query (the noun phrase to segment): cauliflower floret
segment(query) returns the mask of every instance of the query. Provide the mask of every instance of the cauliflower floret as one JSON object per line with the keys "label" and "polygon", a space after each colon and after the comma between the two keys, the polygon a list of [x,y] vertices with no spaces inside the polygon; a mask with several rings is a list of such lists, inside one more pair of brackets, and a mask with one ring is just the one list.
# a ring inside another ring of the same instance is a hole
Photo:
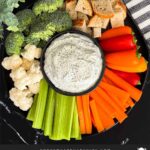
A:
{"label": "cauliflower floret", "polygon": [[9,57],[5,57],[3,61],[2,62],[2,66],[7,70],[15,69],[19,67],[22,63],[22,60],[20,56],[18,55],[13,55]]}
{"label": "cauliflower floret", "polygon": [[25,76],[22,78],[14,82],[15,87],[19,89],[19,90],[23,90],[27,89],[27,85],[28,86],[35,83],[40,82],[40,81],[43,77],[42,73],[41,72],[39,73],[27,73],[27,76]]}
{"label": "cauliflower floret", "polygon": [[41,72],[39,73],[29,73],[28,77],[29,77],[30,84],[27,85],[29,85],[34,84],[38,82],[40,82],[40,81],[43,77],[43,76]]}
{"label": "cauliflower floret", "polygon": [[35,45],[28,45],[30,44],[26,45],[24,49],[26,50],[20,54],[24,57],[22,58],[24,58],[30,61],[34,60],[36,47]]}
{"label": "cauliflower floret", "polygon": [[41,71],[40,66],[40,62],[36,60],[34,60],[31,66],[29,71],[27,72],[32,73],[40,73]]}
{"label": "cauliflower floret", "polygon": [[20,90],[24,90],[27,89],[27,85],[31,84],[30,83],[30,79],[28,75],[28,74],[22,78],[19,79],[14,82],[14,86]]}
{"label": "cauliflower floret", "polygon": [[24,57],[22,58],[24,58],[30,61],[34,60],[34,58],[38,58],[36,59],[40,58],[42,49],[40,48],[38,48],[34,45],[28,45],[30,44],[26,45],[24,49],[26,50],[20,54]]}
{"label": "cauliflower floret", "polygon": [[10,76],[11,77],[13,81],[15,81],[19,79],[23,78],[28,75],[27,74],[27,73],[23,67],[20,67],[11,71]]}
{"label": "cauliflower floret", "polygon": [[36,82],[38,83],[32,84],[28,86],[30,91],[34,94],[40,93],[39,92],[40,86],[40,82]]}
{"label": "cauliflower floret", "polygon": [[21,66],[26,70],[29,70],[33,62],[34,61],[30,61],[24,58],[23,57],[23,61]]}
{"label": "cauliflower floret", "polygon": [[30,108],[33,102],[33,97],[29,97],[29,95],[28,97],[29,91],[28,92],[26,91],[22,91],[18,89],[14,88],[13,88],[9,91],[10,99],[15,103],[13,104],[21,109],[21,110],[26,111]]}

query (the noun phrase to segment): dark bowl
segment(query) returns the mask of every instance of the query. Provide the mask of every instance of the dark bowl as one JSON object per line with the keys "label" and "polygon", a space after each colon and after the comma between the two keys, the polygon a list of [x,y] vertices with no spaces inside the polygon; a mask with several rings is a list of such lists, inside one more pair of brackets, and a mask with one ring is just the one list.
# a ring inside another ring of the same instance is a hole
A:
{"label": "dark bowl", "polygon": [[[104,74],[105,66],[105,62],[104,55],[102,49],[99,45],[97,41],[87,34],[78,30],[69,30],[56,34],[51,38],[49,40],[47,43],[47,44],[44,48],[42,54],[41,59],[40,63],[41,61],[41,69],[45,79],[46,79],[50,86],[58,92],[58,93],[69,96],[78,96],[83,95],[90,92],[91,91],[95,89],[101,80]],[[95,43],[95,46],[96,44],[99,48],[101,54],[102,60],[102,71],[98,79],[94,85],[88,89],[82,92],[75,93],[69,92],[64,91],[56,87],[51,81],[48,77],[46,73],[45,72],[44,67],[45,53],[50,44],[56,39],[64,34],[68,34],[66,33],[74,33],[86,36],[87,37]]]}

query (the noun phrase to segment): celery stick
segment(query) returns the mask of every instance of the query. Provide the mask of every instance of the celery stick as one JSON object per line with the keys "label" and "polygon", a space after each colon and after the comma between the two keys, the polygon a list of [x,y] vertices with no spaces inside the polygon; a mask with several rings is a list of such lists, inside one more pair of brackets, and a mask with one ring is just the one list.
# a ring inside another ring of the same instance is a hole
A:
{"label": "celery stick", "polygon": [[65,96],[58,93],[57,92],[56,97],[55,111],[54,118],[54,122],[52,136],[49,136],[50,139],[55,140],[61,140],[65,139],[66,140],[70,140],[71,134],[71,130],[72,126],[73,116],[75,101],[75,97]]}
{"label": "celery stick", "polygon": [[40,82],[40,89],[37,101],[37,105],[36,108],[34,121],[32,127],[37,129],[41,129],[42,128],[42,124],[44,116],[45,107],[46,103],[48,90],[48,85],[47,83],[43,78]]}
{"label": "celery stick", "polygon": [[27,120],[32,121],[34,121],[34,117],[37,103],[38,94],[37,93],[34,97],[34,100],[32,105],[29,111],[27,116]]}
{"label": "celery stick", "polygon": [[71,134],[71,138],[75,138],[77,140],[81,140],[81,135],[80,130],[78,116],[77,105],[75,102],[74,111],[73,118],[72,127]]}
{"label": "celery stick", "polygon": [[44,135],[46,136],[50,136],[52,135],[53,123],[54,112],[55,106],[55,98],[56,92],[52,89],[50,89],[48,94],[46,106],[45,113],[44,119],[45,117],[44,124]]}

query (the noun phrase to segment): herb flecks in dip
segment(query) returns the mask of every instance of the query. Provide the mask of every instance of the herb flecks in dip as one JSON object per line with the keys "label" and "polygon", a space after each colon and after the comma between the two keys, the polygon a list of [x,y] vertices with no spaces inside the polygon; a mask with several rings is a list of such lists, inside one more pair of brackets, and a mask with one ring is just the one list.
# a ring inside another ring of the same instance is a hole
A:
{"label": "herb flecks in dip", "polygon": [[101,53],[98,46],[89,38],[83,35],[72,33],[68,33],[63,35],[62,35],[54,40],[52,42],[46,51],[45,56],[44,69],[46,74],[49,79],[53,84],[55,87],[63,91],[73,93],[78,93],[83,92],[93,87],[98,80],[101,74],[102,70],[102,63]]}

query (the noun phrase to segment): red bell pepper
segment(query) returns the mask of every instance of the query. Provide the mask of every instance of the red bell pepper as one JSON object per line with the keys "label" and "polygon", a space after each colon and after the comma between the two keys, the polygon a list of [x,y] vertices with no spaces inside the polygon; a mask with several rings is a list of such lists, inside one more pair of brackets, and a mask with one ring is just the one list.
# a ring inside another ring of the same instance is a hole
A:
{"label": "red bell pepper", "polygon": [[131,73],[125,72],[114,70],[112,70],[113,72],[125,80],[129,83],[134,86],[142,84],[140,82],[140,75],[136,73]]}
{"label": "red bell pepper", "polygon": [[127,34],[129,35],[124,35],[108,39],[104,40],[101,40],[99,41],[100,45],[104,51],[105,52],[111,52],[122,51],[134,49],[136,48],[136,41],[133,35]]}

